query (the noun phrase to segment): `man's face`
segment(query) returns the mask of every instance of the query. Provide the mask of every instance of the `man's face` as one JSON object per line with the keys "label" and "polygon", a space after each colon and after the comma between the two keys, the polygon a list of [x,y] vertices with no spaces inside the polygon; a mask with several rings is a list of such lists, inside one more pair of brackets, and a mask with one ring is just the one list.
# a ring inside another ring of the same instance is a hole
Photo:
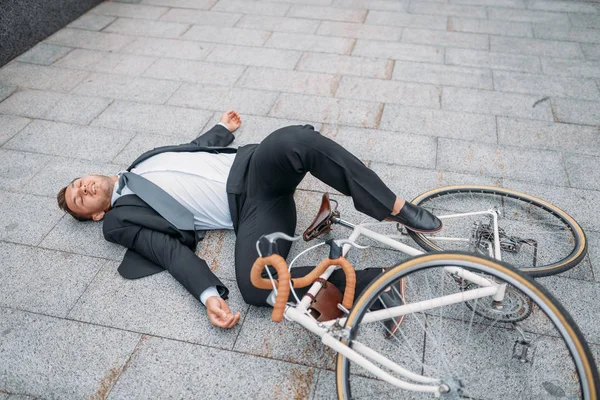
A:
{"label": "man's face", "polygon": [[109,209],[114,185],[114,181],[111,177],[100,175],[87,175],[72,182],[67,188],[65,194],[65,198],[68,208],[80,216],[86,218],[90,218],[97,221],[102,219],[105,212]]}

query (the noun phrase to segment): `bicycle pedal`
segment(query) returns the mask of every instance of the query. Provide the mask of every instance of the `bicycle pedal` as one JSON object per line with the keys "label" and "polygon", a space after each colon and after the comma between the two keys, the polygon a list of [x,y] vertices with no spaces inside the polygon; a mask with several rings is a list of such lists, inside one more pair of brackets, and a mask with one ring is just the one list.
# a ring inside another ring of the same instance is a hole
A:
{"label": "bicycle pedal", "polygon": [[530,341],[516,340],[513,346],[513,351],[512,358],[519,360],[522,364],[529,363],[533,366],[533,363],[536,349],[536,345]]}

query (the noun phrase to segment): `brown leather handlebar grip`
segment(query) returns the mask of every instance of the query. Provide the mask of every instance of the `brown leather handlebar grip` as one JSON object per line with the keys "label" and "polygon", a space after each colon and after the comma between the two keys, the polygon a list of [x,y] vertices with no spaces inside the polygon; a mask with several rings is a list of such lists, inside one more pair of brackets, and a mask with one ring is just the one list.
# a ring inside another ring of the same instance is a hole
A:
{"label": "brown leather handlebar grip", "polygon": [[[290,292],[290,282],[291,276],[288,270],[288,266],[285,260],[276,253],[267,257],[259,257],[252,266],[251,273],[251,283],[256,287],[260,289],[272,289],[272,284],[270,279],[262,278],[262,270],[265,265],[272,265],[276,270],[278,275],[277,294],[276,300],[272,314],[272,320],[275,322],[282,322],[285,308]],[[302,288],[311,284],[331,265],[340,265],[346,276],[346,284],[342,304],[348,310],[352,308],[355,293],[356,279],[356,274],[354,269],[350,263],[342,256],[337,259],[333,259],[327,258],[323,259],[319,265],[308,274],[301,278],[293,279],[293,284],[295,288]]]}
{"label": "brown leather handlebar grip", "polygon": [[284,314],[285,308],[290,292],[290,275],[286,261],[279,254],[273,254],[267,257],[259,257],[252,266],[251,273],[251,283],[256,287],[260,289],[272,289],[272,285],[270,279],[263,278],[260,276],[265,265],[271,265],[276,269],[278,277],[277,292],[276,300],[272,314],[272,320],[275,322],[281,322]]}

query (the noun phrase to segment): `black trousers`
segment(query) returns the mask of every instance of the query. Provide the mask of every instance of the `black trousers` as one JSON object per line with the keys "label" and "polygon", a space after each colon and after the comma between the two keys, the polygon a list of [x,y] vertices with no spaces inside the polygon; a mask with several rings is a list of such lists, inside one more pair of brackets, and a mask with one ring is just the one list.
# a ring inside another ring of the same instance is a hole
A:
{"label": "black trousers", "polygon": [[[285,127],[274,132],[258,145],[249,163],[246,180],[247,185],[239,211],[239,219],[235,251],[235,264],[237,283],[246,303],[261,306],[267,305],[266,299],[271,291],[254,288],[250,281],[250,270],[257,257],[256,242],[263,235],[278,231],[294,236],[297,218],[295,204],[293,196],[296,188],[308,171],[320,180],[344,194],[352,197],[356,209],[380,221],[388,216],[393,208],[396,196],[381,180],[376,174],[365,166],[361,161],[338,144],[316,132],[311,125]],[[360,294],[374,278],[382,272],[380,268],[357,270],[356,294]],[[329,280],[341,290],[345,289],[345,276],[342,270],[337,270],[331,276]],[[280,256],[286,258],[292,245],[288,242],[280,239],[277,243]],[[292,277],[301,277],[311,271],[313,267],[299,267],[291,269]],[[296,291],[302,296],[309,288],[305,288]]]}

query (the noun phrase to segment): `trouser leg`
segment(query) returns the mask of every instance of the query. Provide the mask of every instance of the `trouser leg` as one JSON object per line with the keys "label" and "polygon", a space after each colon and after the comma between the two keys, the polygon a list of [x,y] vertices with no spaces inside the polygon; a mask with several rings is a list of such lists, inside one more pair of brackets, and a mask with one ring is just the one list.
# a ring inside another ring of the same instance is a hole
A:
{"label": "trouser leg", "polygon": [[254,198],[271,198],[292,194],[307,172],[342,193],[352,197],[356,209],[380,221],[389,216],[397,197],[381,180],[377,175],[363,164],[360,160],[338,144],[317,132],[309,125],[304,126],[291,126],[280,129],[272,133],[258,146],[249,165],[248,178],[248,196]]}

